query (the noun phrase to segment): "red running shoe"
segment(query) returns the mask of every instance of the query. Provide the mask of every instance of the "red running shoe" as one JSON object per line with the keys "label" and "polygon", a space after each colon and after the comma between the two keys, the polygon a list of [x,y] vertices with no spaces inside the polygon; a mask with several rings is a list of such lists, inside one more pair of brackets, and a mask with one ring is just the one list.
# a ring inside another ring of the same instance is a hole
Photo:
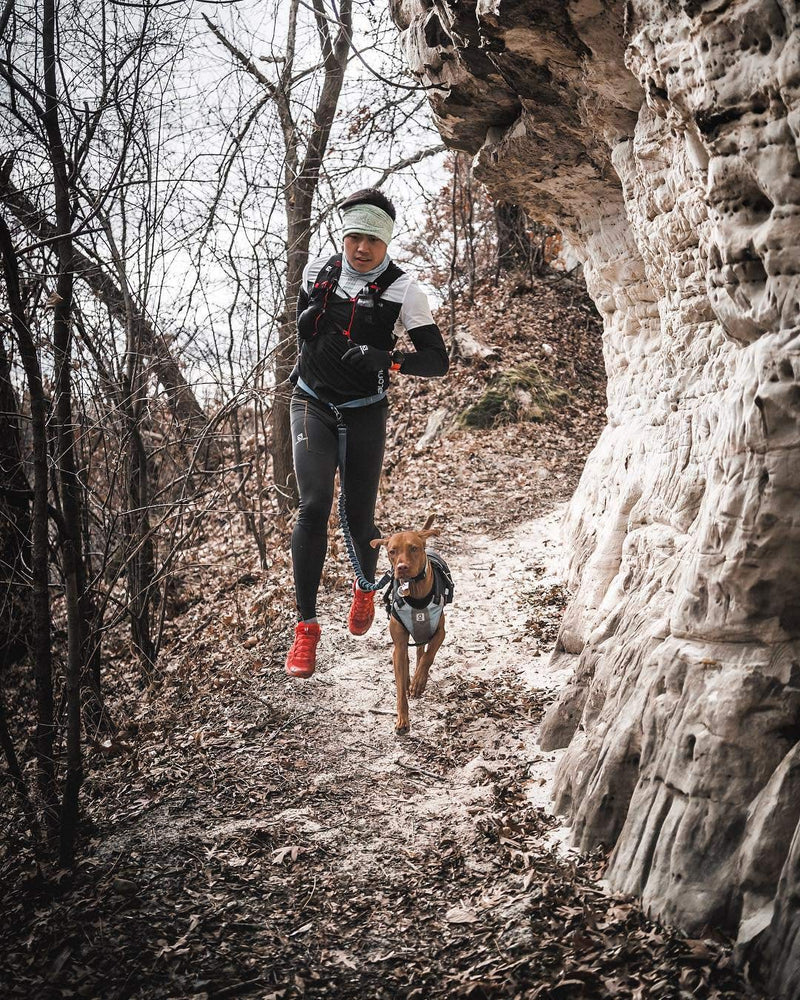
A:
{"label": "red running shoe", "polygon": [[362,591],[353,580],[353,597],[348,618],[348,627],[351,634],[359,636],[364,635],[369,629],[374,619],[374,591]]}
{"label": "red running shoe", "polygon": [[298,677],[309,677],[314,674],[316,655],[316,648],[320,637],[321,631],[319,624],[315,623],[299,622],[295,628],[295,636],[294,641],[287,655],[285,667],[287,675]]}

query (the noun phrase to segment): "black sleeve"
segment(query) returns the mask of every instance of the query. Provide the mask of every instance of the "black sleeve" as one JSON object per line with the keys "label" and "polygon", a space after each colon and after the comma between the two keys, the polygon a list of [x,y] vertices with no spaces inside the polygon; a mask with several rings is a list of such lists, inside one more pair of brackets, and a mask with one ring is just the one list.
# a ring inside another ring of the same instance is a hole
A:
{"label": "black sleeve", "polygon": [[415,348],[415,352],[406,354],[399,370],[403,374],[427,377],[441,377],[447,373],[449,366],[449,357],[441,334],[437,325],[432,324],[409,330],[408,334]]}

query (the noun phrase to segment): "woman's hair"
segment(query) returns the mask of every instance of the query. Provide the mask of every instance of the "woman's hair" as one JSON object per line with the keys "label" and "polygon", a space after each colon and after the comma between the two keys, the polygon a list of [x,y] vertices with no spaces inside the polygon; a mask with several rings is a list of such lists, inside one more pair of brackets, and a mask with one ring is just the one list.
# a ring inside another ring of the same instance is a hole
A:
{"label": "woman's hair", "polygon": [[394,221],[396,220],[396,211],[392,202],[381,192],[377,189],[373,188],[365,188],[357,191],[349,195],[339,206],[341,209],[350,208],[359,205],[366,204],[375,206],[383,211]]}

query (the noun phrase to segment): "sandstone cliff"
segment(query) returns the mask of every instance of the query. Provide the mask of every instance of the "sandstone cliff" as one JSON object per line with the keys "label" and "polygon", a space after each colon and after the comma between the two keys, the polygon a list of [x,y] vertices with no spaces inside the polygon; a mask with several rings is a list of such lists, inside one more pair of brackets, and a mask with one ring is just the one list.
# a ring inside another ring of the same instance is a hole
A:
{"label": "sandstone cliff", "polygon": [[763,964],[775,994],[800,999],[800,386],[800,8],[794,0],[392,0],[411,67],[427,85],[441,133],[452,146],[475,153],[481,177],[495,194],[560,227],[583,261],[588,287],[605,321],[604,348],[608,379],[608,425],[587,464],[566,523],[574,598],[566,614],[556,655],[574,662],[574,679],[544,724],[545,746],[567,746],[555,788],[557,807],[571,816],[577,846],[613,845],[609,876],[613,887],[641,895],[648,912],[693,931],[713,924],[738,933],[740,955]]}

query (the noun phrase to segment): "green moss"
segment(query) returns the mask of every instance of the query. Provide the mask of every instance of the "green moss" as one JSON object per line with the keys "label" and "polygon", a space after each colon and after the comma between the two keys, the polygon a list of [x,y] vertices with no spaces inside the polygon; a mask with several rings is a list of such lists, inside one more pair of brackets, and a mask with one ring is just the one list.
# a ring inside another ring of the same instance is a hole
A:
{"label": "green moss", "polygon": [[462,426],[487,429],[501,424],[527,421],[538,422],[546,420],[554,409],[564,404],[570,395],[532,361],[501,373],[493,377],[481,399],[460,414],[459,422]]}

